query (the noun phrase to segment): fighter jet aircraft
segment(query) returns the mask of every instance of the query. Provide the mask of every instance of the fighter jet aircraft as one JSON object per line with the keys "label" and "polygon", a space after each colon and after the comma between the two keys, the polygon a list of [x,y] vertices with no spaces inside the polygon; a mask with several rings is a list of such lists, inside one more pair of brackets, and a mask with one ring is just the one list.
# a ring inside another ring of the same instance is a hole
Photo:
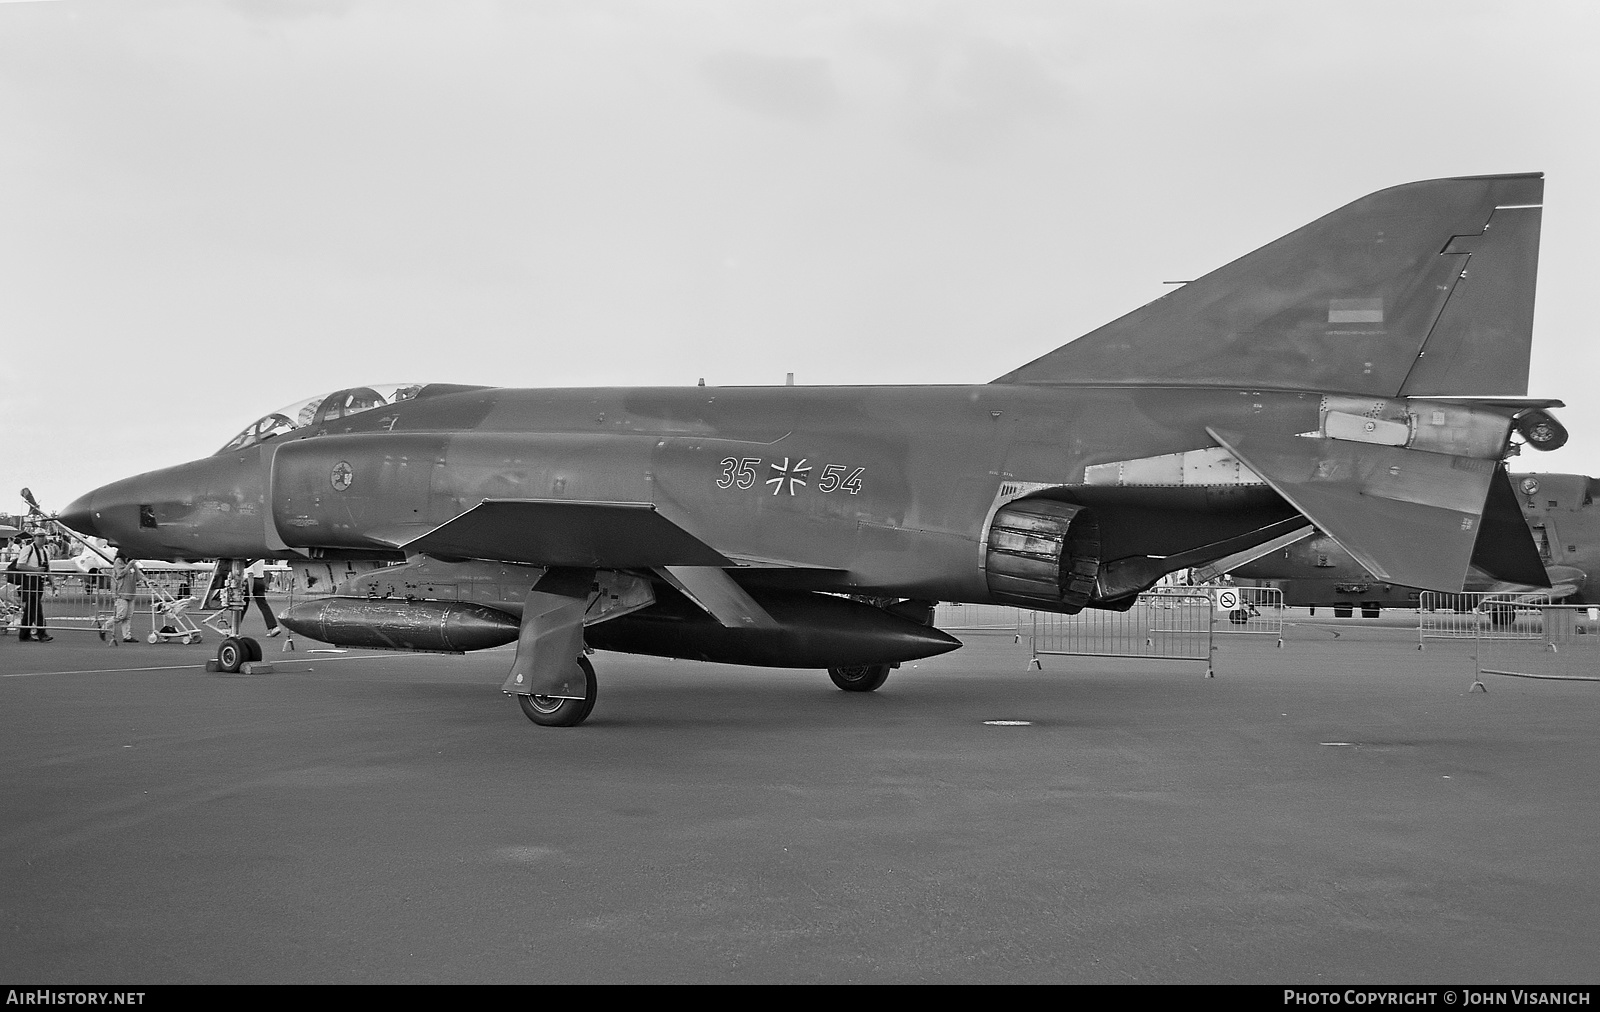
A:
{"label": "fighter jet aircraft", "polygon": [[[1511,484],[1543,565],[1548,583],[1537,588],[1497,579],[1476,570],[1469,571],[1463,590],[1504,596],[1511,601],[1535,591],[1538,598],[1575,604],[1600,604],[1600,506],[1595,505],[1600,479],[1570,474],[1511,474]],[[1331,538],[1313,535],[1232,567],[1223,561],[1208,568],[1228,572],[1242,585],[1265,585],[1281,589],[1286,606],[1333,607],[1335,615],[1350,616],[1357,607],[1367,617],[1376,617],[1384,607],[1417,608],[1420,590],[1379,580],[1362,567]]]}
{"label": "fighter jet aircraft", "polygon": [[[1546,400],[1526,396],[1543,179],[1539,174],[1434,179],[1381,190],[1337,210],[987,384],[961,386],[583,389],[520,389],[434,384],[351,388],[264,416],[210,457],[112,483],[76,500],[61,519],[141,557],[304,559],[352,566],[333,596],[297,605],[281,617],[297,633],[336,644],[455,652],[518,643],[505,690],[538,725],[572,726],[589,716],[598,689],[587,651],[608,650],[758,665],[826,668],[840,689],[873,691],[897,663],[957,648],[958,641],[930,625],[933,602],[1000,602],[1044,610],[1125,609],[1165,574],[1201,565],[1315,525],[1382,579],[1413,586],[1459,590],[1471,564],[1497,578],[1538,585],[1546,577],[1501,465],[1516,439],[1549,450],[1566,439]],[[243,646],[230,639],[217,660],[237,666]]]}

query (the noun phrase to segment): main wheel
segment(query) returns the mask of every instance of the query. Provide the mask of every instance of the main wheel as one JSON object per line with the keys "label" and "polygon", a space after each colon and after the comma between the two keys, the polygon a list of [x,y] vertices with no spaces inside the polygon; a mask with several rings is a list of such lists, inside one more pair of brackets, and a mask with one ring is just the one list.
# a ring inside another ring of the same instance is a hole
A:
{"label": "main wheel", "polygon": [[1348,605],[1336,605],[1333,609],[1334,616],[1340,618],[1351,618],[1353,611],[1352,606]]}
{"label": "main wheel", "polygon": [[1241,608],[1229,613],[1230,621],[1234,624],[1246,624],[1249,620],[1250,616],[1247,609]]}
{"label": "main wheel", "polygon": [[259,641],[251,637],[241,637],[240,641],[246,650],[248,655],[245,660],[256,662],[263,660],[262,648]]}
{"label": "main wheel", "polygon": [[829,677],[839,689],[854,692],[869,692],[880,688],[886,680],[891,670],[891,666],[886,664],[833,667],[828,669]]}
{"label": "main wheel", "polygon": [[218,647],[216,659],[221,672],[237,673],[243,663],[249,659],[248,650],[240,639],[235,637],[226,637]]}
{"label": "main wheel", "polygon": [[561,698],[545,696],[517,694],[517,700],[526,716],[537,725],[553,727],[571,727],[582,723],[591,714],[597,695],[597,681],[593,667],[586,657],[578,656],[577,663],[585,677],[586,694],[583,699]]}

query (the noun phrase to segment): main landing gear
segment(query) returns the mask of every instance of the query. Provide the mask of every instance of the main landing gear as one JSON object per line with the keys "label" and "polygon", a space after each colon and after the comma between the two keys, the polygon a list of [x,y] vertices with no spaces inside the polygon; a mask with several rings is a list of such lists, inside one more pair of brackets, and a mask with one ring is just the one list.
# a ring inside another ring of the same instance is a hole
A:
{"label": "main landing gear", "polygon": [[501,690],[515,697],[524,714],[535,724],[547,727],[574,727],[587,720],[597,697],[597,682],[593,666],[584,655],[583,625],[592,600],[599,600],[595,571],[551,568],[538,580],[525,599],[516,653],[510,674]]}
{"label": "main landing gear", "polygon": [[560,697],[534,694],[517,694],[516,698],[524,714],[536,724],[549,727],[569,727],[578,725],[588,718],[594,706],[597,694],[597,681],[593,666],[587,657],[579,656],[575,662],[582,672],[585,695],[581,698]]}
{"label": "main landing gear", "polygon": [[891,664],[873,664],[833,667],[828,669],[829,677],[838,688],[852,692],[871,692],[881,687],[885,682],[892,668]]}

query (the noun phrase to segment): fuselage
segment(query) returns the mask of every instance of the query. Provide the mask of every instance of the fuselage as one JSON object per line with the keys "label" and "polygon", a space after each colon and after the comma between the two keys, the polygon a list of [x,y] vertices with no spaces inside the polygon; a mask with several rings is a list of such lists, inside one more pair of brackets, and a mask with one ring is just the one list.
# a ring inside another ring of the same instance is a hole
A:
{"label": "fuselage", "polygon": [[986,526],[1004,500],[1040,488],[1101,510],[1102,557],[1163,556],[1231,537],[1294,514],[1292,508],[1263,484],[1177,482],[1165,490],[1085,483],[1088,467],[1211,447],[1206,426],[1306,431],[1318,425],[1319,394],[1298,391],[1142,386],[989,386],[568,389],[426,388],[419,397],[101,487],[71,505],[65,518],[142,558],[399,558],[398,547],[490,498],[652,503],[663,515],[734,559],[766,565],[749,577],[789,586],[959,601],[990,600],[982,566]]}

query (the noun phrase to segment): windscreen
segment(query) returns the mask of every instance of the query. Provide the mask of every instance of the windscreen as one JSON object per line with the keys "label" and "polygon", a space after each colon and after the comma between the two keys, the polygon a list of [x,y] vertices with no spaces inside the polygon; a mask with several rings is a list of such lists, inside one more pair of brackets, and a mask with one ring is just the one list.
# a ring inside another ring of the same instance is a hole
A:
{"label": "windscreen", "polygon": [[298,402],[265,415],[248,426],[217,452],[237,451],[289,432],[335,420],[383,406],[411,400],[421,391],[422,383],[391,383],[346,388]]}

